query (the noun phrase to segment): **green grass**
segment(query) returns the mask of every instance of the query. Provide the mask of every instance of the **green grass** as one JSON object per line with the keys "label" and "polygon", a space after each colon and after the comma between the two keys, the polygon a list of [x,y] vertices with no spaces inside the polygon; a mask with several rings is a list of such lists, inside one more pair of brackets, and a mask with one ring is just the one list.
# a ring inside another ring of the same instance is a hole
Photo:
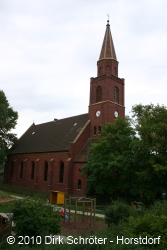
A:
{"label": "green grass", "polygon": [[4,191],[0,190],[0,198],[3,199],[7,198],[11,198],[10,194]]}
{"label": "green grass", "polygon": [[8,194],[10,197],[13,196],[26,197],[26,195],[22,194],[21,194],[10,192],[7,191],[6,194]]}
{"label": "green grass", "polygon": [[5,191],[0,190],[0,198],[5,199],[5,198],[10,199],[12,199],[12,195],[13,196],[25,197],[25,195],[11,192]]}
{"label": "green grass", "polygon": [[[0,204],[0,212],[3,213],[10,213],[13,207],[14,203],[14,201],[10,201],[10,202]],[[10,196],[12,195],[17,196],[21,196],[15,193],[8,192],[0,190],[0,199],[10,199],[14,198]]]}
{"label": "green grass", "polygon": [[3,213],[11,213],[11,211],[14,205],[14,201],[11,202],[0,204],[0,212]]}

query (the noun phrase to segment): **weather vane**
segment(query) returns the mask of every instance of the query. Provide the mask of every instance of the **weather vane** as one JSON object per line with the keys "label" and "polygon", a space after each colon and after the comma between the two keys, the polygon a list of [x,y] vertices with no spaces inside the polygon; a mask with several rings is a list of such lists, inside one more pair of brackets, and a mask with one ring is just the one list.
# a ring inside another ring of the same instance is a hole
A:
{"label": "weather vane", "polygon": [[110,18],[109,14],[107,14],[108,18],[108,22],[109,20],[109,16]]}

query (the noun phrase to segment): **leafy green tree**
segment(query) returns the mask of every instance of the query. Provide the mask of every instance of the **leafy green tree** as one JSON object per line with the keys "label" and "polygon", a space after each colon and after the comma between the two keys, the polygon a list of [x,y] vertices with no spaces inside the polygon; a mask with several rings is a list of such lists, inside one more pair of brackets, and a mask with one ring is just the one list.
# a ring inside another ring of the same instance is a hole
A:
{"label": "leafy green tree", "polygon": [[32,237],[41,236],[41,237],[58,234],[60,231],[60,225],[59,223],[60,219],[59,212],[54,211],[54,207],[49,204],[45,204],[47,203],[42,199],[38,197],[21,200],[16,201],[14,207],[12,211],[13,215],[11,219],[14,223],[15,224],[14,229],[17,235],[27,236]]}
{"label": "leafy green tree", "polygon": [[11,129],[15,128],[16,123],[18,118],[18,113],[11,108],[7,99],[3,91],[1,89],[0,92],[0,165],[4,164],[5,161],[8,153],[9,148],[11,148],[14,144],[16,141],[16,135],[10,132],[11,130]]}
{"label": "leafy green tree", "polygon": [[139,194],[143,195],[148,199],[154,199],[162,196],[162,193],[167,193],[167,181],[166,183],[167,175],[167,108],[164,106],[150,104],[144,106],[140,104],[132,107],[132,121],[127,118],[119,118],[115,120],[113,124],[107,124],[103,126],[101,135],[97,138],[92,140],[92,145],[90,149],[90,155],[88,162],[82,170],[82,173],[88,175],[87,186],[87,192],[94,191],[100,194],[107,192],[107,193],[111,194],[117,190],[127,190],[132,194]]}
{"label": "leafy green tree", "polygon": [[133,145],[135,139],[135,132],[131,125],[130,119],[126,117],[126,118],[116,118],[113,124],[108,123],[102,127],[101,135],[96,138],[92,140],[92,144],[90,150],[90,156],[87,163],[82,170],[82,175],[87,174],[87,193],[93,191],[99,194],[107,193],[110,194],[114,193],[116,191],[124,189],[134,189],[135,181],[134,165],[134,161],[133,154],[134,156]]}
{"label": "leafy green tree", "polygon": [[155,105],[152,104],[144,106],[140,104],[133,107],[132,111],[134,122],[135,129],[139,139],[134,147],[135,155],[136,166],[138,166],[138,172],[137,170],[138,180],[138,188],[140,193],[144,194],[147,198],[151,199],[155,198],[158,194],[167,193],[167,181],[166,183],[167,175],[167,109],[165,106]]}

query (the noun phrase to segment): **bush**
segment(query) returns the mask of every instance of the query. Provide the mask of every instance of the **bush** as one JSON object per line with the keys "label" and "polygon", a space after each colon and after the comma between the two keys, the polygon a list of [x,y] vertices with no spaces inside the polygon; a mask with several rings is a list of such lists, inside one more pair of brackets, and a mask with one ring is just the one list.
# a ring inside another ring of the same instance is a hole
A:
{"label": "bush", "polygon": [[150,212],[155,215],[159,216],[160,215],[166,215],[167,217],[167,201],[165,200],[161,200],[163,201],[156,201],[152,207],[150,208]]}
{"label": "bush", "polygon": [[161,236],[160,240],[160,244],[157,244],[158,243],[156,240],[156,244],[155,244],[151,245],[147,245],[148,249],[149,248],[160,250],[164,250],[167,249],[167,227],[166,229],[167,221],[167,216],[163,215],[157,216],[150,213],[145,213],[144,216],[136,218],[130,217],[128,223],[128,227],[123,231],[128,235],[129,235],[134,238],[137,237],[141,236],[143,238],[147,236],[149,238],[156,238],[159,236]]}
{"label": "bush", "polygon": [[12,210],[13,215],[11,219],[14,223],[14,230],[17,236],[20,236],[18,235],[33,237],[40,236],[42,237],[50,234],[55,235],[59,233],[60,231],[60,222],[59,224],[60,218],[59,213],[53,210],[53,206],[49,205],[51,204],[46,204],[44,200],[38,197],[37,197],[33,199],[32,198],[20,200],[16,201]]}
{"label": "bush", "polygon": [[132,212],[132,208],[127,204],[121,200],[115,200],[117,201],[112,201],[111,205],[108,206],[105,211],[105,220],[109,227],[112,223],[116,224],[119,224],[120,221],[127,221],[128,218]]}
{"label": "bush", "polygon": [[159,250],[166,250],[167,248],[167,227],[166,229],[167,221],[167,202],[165,201],[156,201],[153,206],[147,210],[146,209],[142,215],[143,216],[134,217],[136,216],[130,216],[127,223],[127,227],[123,229],[123,234],[129,235],[129,236],[133,238],[141,236],[143,238],[147,236],[149,238],[156,238],[159,236],[161,236],[160,240],[160,244],[156,244],[158,243],[150,245],[147,245],[147,249],[148,248]]}

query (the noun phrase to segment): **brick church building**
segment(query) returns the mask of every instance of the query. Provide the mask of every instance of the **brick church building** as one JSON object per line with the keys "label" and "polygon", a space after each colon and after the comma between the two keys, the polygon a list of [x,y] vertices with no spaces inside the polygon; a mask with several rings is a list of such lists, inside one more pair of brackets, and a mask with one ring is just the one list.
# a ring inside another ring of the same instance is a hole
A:
{"label": "brick church building", "polygon": [[86,176],[81,176],[80,170],[85,164],[88,158],[89,138],[97,136],[101,127],[99,126],[108,122],[112,123],[117,116],[123,117],[125,113],[124,102],[124,79],[118,77],[118,63],[115,51],[111,33],[109,21],[107,21],[106,29],[104,38],[99,59],[97,62],[97,76],[90,79],[90,100],[88,108],[88,113],[62,119],[56,119],[50,122],[36,125],[33,123],[21,137],[18,142],[17,146],[11,151],[5,168],[4,177],[4,183],[32,189],[43,190],[53,190],[62,191],[66,193],[81,196],[85,194],[86,184]]}

